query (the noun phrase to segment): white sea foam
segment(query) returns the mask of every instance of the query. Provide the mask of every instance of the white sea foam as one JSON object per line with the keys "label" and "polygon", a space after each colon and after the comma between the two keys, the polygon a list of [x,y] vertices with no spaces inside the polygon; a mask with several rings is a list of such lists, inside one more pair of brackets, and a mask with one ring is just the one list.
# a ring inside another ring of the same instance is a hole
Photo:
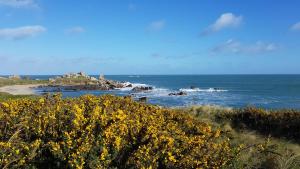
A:
{"label": "white sea foam", "polygon": [[190,89],[192,88],[181,88],[183,89],[179,89],[179,91],[186,92],[225,92],[229,90],[218,89],[216,88],[203,89],[197,88]]}
{"label": "white sea foam", "polygon": [[136,87],[144,87],[151,86],[146,84],[140,83],[136,83],[124,82],[123,85],[126,86],[132,85],[132,87],[117,88],[115,89],[119,90],[124,91],[129,91]]}
{"label": "white sea foam", "polygon": [[147,84],[140,83],[136,83],[124,82],[126,83],[122,83],[126,86],[130,85],[133,87],[117,88],[117,90],[124,91],[131,91],[133,88],[138,87],[151,87],[154,89],[150,90],[144,91],[133,93],[137,96],[142,96],[157,97],[168,96],[168,95],[171,91],[169,89],[165,88],[158,88],[154,86]]}

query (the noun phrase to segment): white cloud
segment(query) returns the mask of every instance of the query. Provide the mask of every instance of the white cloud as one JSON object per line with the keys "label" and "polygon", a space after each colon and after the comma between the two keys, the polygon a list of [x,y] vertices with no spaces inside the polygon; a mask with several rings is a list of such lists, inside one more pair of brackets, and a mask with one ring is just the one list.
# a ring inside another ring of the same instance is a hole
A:
{"label": "white cloud", "polygon": [[36,4],[35,0],[0,0],[0,6],[3,5],[1,6],[6,6],[16,8],[37,8],[39,7],[37,3]]}
{"label": "white cloud", "polygon": [[71,34],[77,34],[85,32],[85,29],[83,27],[79,26],[75,26],[75,27],[70,28],[66,30],[66,33]]}
{"label": "white cloud", "polygon": [[148,29],[148,30],[153,31],[158,31],[162,30],[165,26],[166,25],[164,20],[157,20],[159,21],[155,21],[149,24]]}
{"label": "white cloud", "polygon": [[244,44],[238,41],[237,41],[230,39],[224,43],[217,46],[212,49],[212,52],[215,53],[225,53],[244,54],[257,54],[275,51],[278,47],[273,43],[266,43],[259,41],[253,44]]}
{"label": "white cloud", "polygon": [[8,39],[15,40],[24,39],[26,38],[35,36],[41,33],[46,31],[46,28],[42,26],[38,25],[35,25],[31,26],[26,26],[14,28],[6,28],[0,29],[0,39]]}
{"label": "white cloud", "polygon": [[240,15],[241,16],[235,16],[234,14],[230,13],[224,13],[211,25],[202,32],[203,35],[205,35],[220,31],[221,30],[228,28],[233,28],[237,27],[242,23],[243,19],[244,18]]}
{"label": "white cloud", "polygon": [[300,22],[296,23],[295,24],[291,26],[290,30],[295,31],[300,31]]}

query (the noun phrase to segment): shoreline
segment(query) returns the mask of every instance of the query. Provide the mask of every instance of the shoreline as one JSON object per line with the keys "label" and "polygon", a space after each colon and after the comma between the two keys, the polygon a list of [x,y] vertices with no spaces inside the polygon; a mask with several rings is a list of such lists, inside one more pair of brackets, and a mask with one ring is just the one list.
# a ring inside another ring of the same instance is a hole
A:
{"label": "shoreline", "polygon": [[14,95],[37,95],[37,94],[34,89],[34,88],[39,86],[43,84],[28,84],[26,85],[12,85],[0,87],[0,92],[8,93]]}

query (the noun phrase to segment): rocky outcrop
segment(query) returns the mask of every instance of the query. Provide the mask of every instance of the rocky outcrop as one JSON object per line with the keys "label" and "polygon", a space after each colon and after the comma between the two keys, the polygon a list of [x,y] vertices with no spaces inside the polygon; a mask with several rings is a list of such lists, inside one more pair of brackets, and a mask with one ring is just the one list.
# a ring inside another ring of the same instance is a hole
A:
{"label": "rocky outcrop", "polygon": [[60,82],[64,80],[66,81],[70,80],[68,81],[85,80],[96,81],[98,80],[94,77],[89,76],[87,75],[83,72],[78,72],[80,73],[71,73],[65,74],[61,76],[58,76],[54,78],[49,78],[49,81],[53,83],[58,82]]}
{"label": "rocky outcrop", "polygon": [[138,98],[138,101],[141,102],[147,102],[148,98],[147,100],[147,97],[142,97]]}
{"label": "rocky outcrop", "polygon": [[134,92],[139,92],[153,90],[153,87],[149,86],[139,86],[135,87],[131,90]]}
{"label": "rocky outcrop", "polygon": [[7,78],[12,79],[18,79],[18,80],[22,78],[18,75],[12,75]]}
{"label": "rocky outcrop", "polygon": [[190,89],[196,89],[198,87],[194,86],[190,86]]}
{"label": "rocky outcrop", "polygon": [[180,96],[187,95],[187,93],[185,92],[179,91],[181,92],[174,93],[170,93],[167,95],[172,96]]}
{"label": "rocky outcrop", "polygon": [[[46,87],[50,87],[53,91],[70,91],[91,90],[110,90],[118,88],[123,88],[129,85],[117,81],[105,79],[103,75],[100,75],[98,79],[94,77],[86,75],[83,71],[78,73],[73,73],[67,74],[53,78],[50,78],[49,81],[50,84]],[[42,88],[46,86],[41,86]]]}

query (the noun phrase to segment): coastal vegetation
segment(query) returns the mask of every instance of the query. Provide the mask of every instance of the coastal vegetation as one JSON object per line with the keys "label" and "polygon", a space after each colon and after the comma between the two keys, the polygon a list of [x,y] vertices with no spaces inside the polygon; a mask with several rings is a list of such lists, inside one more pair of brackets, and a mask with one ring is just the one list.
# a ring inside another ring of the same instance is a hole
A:
{"label": "coastal vegetation", "polygon": [[[280,137],[281,132],[273,136],[271,130],[261,132],[259,126],[253,127],[259,123],[254,121],[247,122],[248,118],[241,118],[243,113],[251,113],[258,120],[261,114],[268,115],[267,111],[253,108],[236,109],[213,106],[194,106],[186,108],[167,108],[136,102],[129,97],[119,97],[108,95],[100,96],[87,95],[76,98],[67,98],[63,100],[59,94],[52,96],[48,95],[40,98],[25,98],[0,101],[0,168],[7,168],[250,168],[298,168],[300,148],[297,140],[290,137]],[[283,110],[269,118],[261,118],[261,120],[270,125],[272,120],[276,125],[279,118],[287,112]],[[294,114],[288,116],[286,120],[300,119],[298,115]],[[295,136],[297,130],[291,130],[289,136]],[[235,125],[238,118],[243,124]]]}
{"label": "coastal vegetation", "polygon": [[217,168],[230,166],[242,147],[231,145],[229,140],[220,130],[189,115],[179,111],[166,109],[133,101],[129,96],[125,98],[107,95],[99,97],[88,95],[77,98],[63,99],[58,95],[34,99],[15,99],[0,103],[0,168],[18,168],[22,167],[35,168],[46,168],[50,167],[65,168],[176,168]]}
{"label": "coastal vegetation", "polygon": [[19,85],[36,84],[44,84],[48,83],[48,80],[41,80],[26,78],[27,77],[21,78],[6,78],[0,77],[0,87],[4,86],[15,85]]}
{"label": "coastal vegetation", "polygon": [[98,79],[94,77],[88,75],[83,72],[78,72],[80,73],[71,73],[60,76],[58,76],[54,78],[50,78],[47,86],[53,88],[51,89],[55,91],[68,90],[76,90],[74,91],[81,90],[110,90],[118,88],[122,88],[126,87],[126,84],[117,81],[105,79],[104,75],[100,75]]}
{"label": "coastal vegetation", "polygon": [[6,101],[10,99],[26,98],[28,99],[29,98],[36,98],[40,96],[35,95],[13,95],[8,93],[2,92],[0,92],[0,101]]}
{"label": "coastal vegetation", "polygon": [[[234,163],[234,167],[229,168],[245,168],[288,169],[298,169],[300,165],[300,149],[298,133],[299,133],[295,125],[300,125],[295,123],[295,122],[300,120],[299,115],[299,110],[284,109],[278,110],[269,110],[252,107],[247,107],[238,109],[209,105],[205,105],[201,106],[192,106],[184,108],[180,108],[180,110],[186,113],[192,114],[200,120],[207,123],[220,128],[230,139],[231,144],[236,145],[243,145],[243,148]],[[256,147],[260,147],[259,143],[265,143],[264,151],[259,151]]]}

